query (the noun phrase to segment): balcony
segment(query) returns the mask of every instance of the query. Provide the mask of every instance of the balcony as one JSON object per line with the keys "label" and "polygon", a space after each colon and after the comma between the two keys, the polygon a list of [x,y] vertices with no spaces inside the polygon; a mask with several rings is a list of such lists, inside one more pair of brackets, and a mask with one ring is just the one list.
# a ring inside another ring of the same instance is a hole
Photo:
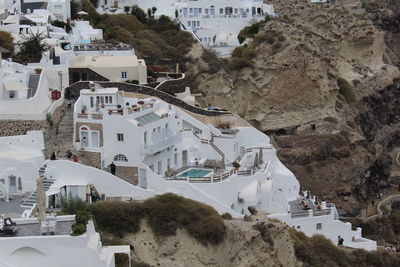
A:
{"label": "balcony", "polygon": [[182,132],[179,132],[174,134],[170,129],[165,129],[165,128],[159,133],[153,133],[151,140],[151,143],[146,145],[142,145],[141,149],[141,153],[145,155],[152,155],[167,148],[177,144],[178,143],[182,141]]}

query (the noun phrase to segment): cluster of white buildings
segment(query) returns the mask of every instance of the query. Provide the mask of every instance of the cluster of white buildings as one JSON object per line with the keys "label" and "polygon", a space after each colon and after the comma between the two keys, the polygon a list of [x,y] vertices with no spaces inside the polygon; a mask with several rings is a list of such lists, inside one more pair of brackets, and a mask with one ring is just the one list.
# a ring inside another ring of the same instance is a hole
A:
{"label": "cluster of white buildings", "polygon": [[[307,192],[300,192],[300,185],[294,174],[280,162],[269,138],[236,115],[228,112],[208,111],[193,106],[193,98],[188,90],[180,99],[165,95],[147,86],[135,92],[135,86],[124,83],[132,81],[143,86],[147,83],[146,62],[136,57],[133,47],[123,44],[109,44],[102,42],[102,31],[92,28],[88,21],[73,21],[71,32],[52,26],[48,19],[53,17],[69,19],[68,2],[59,0],[44,2],[0,1],[0,30],[10,31],[17,39],[30,32],[40,32],[45,29],[46,43],[51,47],[39,62],[22,65],[7,59],[0,60],[0,125],[24,124],[28,121],[43,121],[65,105],[65,93],[73,87],[83,85],[78,81],[94,81],[79,89],[71,111],[72,120],[69,139],[73,154],[84,155],[93,166],[88,166],[66,159],[46,160],[44,156],[45,140],[42,130],[31,130],[19,135],[1,134],[0,139],[0,218],[13,218],[19,231],[13,237],[0,232],[0,266],[14,267],[25,266],[114,266],[116,252],[131,255],[129,246],[104,247],[92,223],[88,222],[86,234],[71,237],[71,226],[75,221],[75,216],[55,216],[54,212],[59,211],[65,199],[76,197],[88,203],[111,200],[143,200],[158,195],[170,192],[208,204],[222,214],[229,213],[237,219],[249,214],[250,206],[308,235],[322,234],[336,243],[338,235],[343,237],[345,246],[375,251],[377,242],[361,237],[361,229],[353,230],[351,224],[340,221],[334,204],[321,200]],[[267,11],[262,1],[200,1],[191,1],[147,1],[147,5],[158,7],[161,13],[177,16],[186,29],[200,36],[202,42],[220,42],[221,32],[211,32],[211,25],[238,24],[244,21],[264,16]],[[106,170],[111,163],[116,165],[117,177]],[[47,208],[47,216],[36,216]],[[135,0],[135,4],[142,6],[146,1]],[[55,12],[59,7],[60,2],[63,10]],[[0,219],[0,230],[5,226]],[[28,12],[22,10],[29,7],[33,8]]]}

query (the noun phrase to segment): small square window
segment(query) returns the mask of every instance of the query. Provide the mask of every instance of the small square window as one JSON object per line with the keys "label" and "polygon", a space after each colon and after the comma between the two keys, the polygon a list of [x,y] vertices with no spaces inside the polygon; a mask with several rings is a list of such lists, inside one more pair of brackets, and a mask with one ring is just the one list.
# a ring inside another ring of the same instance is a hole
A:
{"label": "small square window", "polygon": [[117,133],[117,141],[119,142],[123,142],[124,140],[124,135],[121,133]]}
{"label": "small square window", "polygon": [[322,228],[322,223],[317,223],[316,226],[316,230],[321,230]]}
{"label": "small square window", "polygon": [[121,75],[122,79],[126,79],[127,77],[127,71],[126,73],[125,71],[121,73]]}

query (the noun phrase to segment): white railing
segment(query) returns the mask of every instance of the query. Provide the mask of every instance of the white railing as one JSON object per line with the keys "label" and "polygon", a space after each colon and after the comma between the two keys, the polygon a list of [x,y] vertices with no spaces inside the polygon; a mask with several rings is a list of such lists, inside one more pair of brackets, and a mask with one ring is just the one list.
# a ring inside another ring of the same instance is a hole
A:
{"label": "white railing", "polygon": [[153,142],[150,144],[146,145],[142,145],[141,150],[142,154],[148,155],[153,154],[176,144],[182,142],[183,138],[182,136],[182,132],[178,132],[178,133],[168,136],[169,135],[159,136],[155,137]]}

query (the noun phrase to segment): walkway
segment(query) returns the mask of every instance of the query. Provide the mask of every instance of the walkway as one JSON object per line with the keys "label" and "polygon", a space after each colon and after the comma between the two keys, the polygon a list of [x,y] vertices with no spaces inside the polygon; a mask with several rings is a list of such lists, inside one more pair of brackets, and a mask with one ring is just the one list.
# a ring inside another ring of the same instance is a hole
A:
{"label": "walkway", "polygon": [[[393,201],[400,200],[400,192],[397,191],[390,194],[383,197],[382,201],[377,202],[375,206],[369,205],[368,204],[368,209],[374,212],[368,212],[368,217],[363,216],[357,217],[365,221],[367,221],[372,220],[385,214],[385,211],[387,211],[391,209],[389,207]],[[365,212],[365,208],[361,210],[361,215],[366,213]],[[395,187],[398,191],[398,185],[392,185],[392,189],[393,188]]]}
{"label": "walkway", "polygon": [[73,146],[73,110],[66,110],[65,114],[58,125],[58,130],[55,139],[53,151],[56,151],[57,155],[57,158],[66,159],[66,153],[68,149],[74,154],[78,156],[79,163],[90,166],[92,166],[88,160],[83,156],[83,154],[75,150]]}

